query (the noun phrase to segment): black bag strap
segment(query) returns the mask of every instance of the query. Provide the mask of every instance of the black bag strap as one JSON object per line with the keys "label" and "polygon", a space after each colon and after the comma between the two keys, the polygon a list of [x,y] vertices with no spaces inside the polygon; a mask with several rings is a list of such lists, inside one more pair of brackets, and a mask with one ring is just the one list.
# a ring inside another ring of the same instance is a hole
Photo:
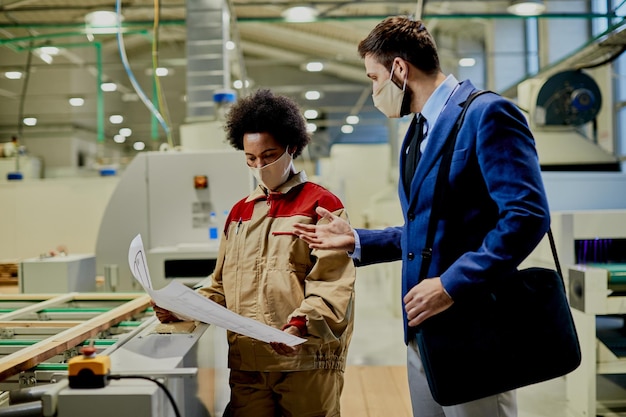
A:
{"label": "black bag strap", "polygon": [[[442,161],[439,167],[429,222],[425,245],[421,253],[422,260],[419,278],[421,280],[425,278],[428,272],[432,258],[434,238],[438,221],[437,215],[443,207],[443,203],[447,187],[445,185],[449,176],[450,166],[458,132],[463,122],[469,106],[474,99],[482,94],[492,92],[488,90],[476,90],[469,95],[457,120],[447,139],[443,149]],[[551,228],[549,228],[548,233],[549,240],[557,271],[562,280],[563,278],[562,273]]]}

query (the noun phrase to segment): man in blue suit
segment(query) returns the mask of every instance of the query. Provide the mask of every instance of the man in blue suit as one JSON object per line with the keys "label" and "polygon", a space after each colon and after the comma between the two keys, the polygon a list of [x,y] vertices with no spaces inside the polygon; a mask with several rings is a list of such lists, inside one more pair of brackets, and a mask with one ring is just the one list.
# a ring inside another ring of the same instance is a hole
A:
{"label": "man in blue suit", "polygon": [[296,225],[295,233],[313,248],[346,250],[358,265],[402,260],[402,284],[409,384],[414,416],[499,417],[517,415],[515,391],[511,391],[459,405],[443,407],[435,402],[428,388],[415,338],[416,326],[470,295],[477,286],[513,271],[533,250],[549,228],[549,211],[533,137],[524,117],[513,103],[493,93],[482,94],[471,103],[459,132],[451,161],[445,204],[439,213],[430,266],[425,279],[419,280],[420,269],[443,146],[469,95],[476,90],[470,81],[458,82],[454,76],[442,74],[434,40],[421,22],[402,17],[390,17],[379,23],[358,46],[368,77],[372,80],[374,105],[391,119],[413,113],[415,117],[405,137],[400,158],[400,178],[398,191],[405,222],[403,226],[379,230],[351,229],[347,223],[320,207],[317,213],[328,220],[329,224],[316,226]]}

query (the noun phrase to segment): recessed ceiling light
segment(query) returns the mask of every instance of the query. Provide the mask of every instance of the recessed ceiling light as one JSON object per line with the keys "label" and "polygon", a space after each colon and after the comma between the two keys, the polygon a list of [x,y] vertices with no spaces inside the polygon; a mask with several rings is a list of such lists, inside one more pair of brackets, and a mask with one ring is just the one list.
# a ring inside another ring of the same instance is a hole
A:
{"label": "recessed ceiling light", "polygon": [[117,90],[117,86],[116,84],[111,82],[106,82],[108,83],[102,83],[101,86],[102,91],[108,92],[112,92]]}
{"label": "recessed ceiling light", "polygon": [[23,75],[23,73],[19,71],[9,71],[5,72],[5,77],[8,79],[16,80],[17,79],[21,79]]}
{"label": "recessed ceiling light", "polygon": [[319,72],[323,70],[324,66],[322,62],[310,62],[306,64],[306,70],[310,72]]}
{"label": "recessed ceiling light", "polygon": [[69,104],[74,107],[78,107],[83,106],[85,101],[83,98],[77,97],[73,97],[69,99]]}
{"label": "recessed ceiling light", "polygon": [[341,128],[341,132],[345,134],[349,134],[353,133],[354,129],[355,128],[351,125],[343,125]]}
{"label": "recessed ceiling light", "polygon": [[543,0],[513,0],[507,8],[507,12],[520,16],[534,16],[542,14],[546,9],[546,7]]}
{"label": "recessed ceiling light", "polygon": [[461,58],[458,63],[460,67],[472,67],[476,64],[476,60],[473,58]]}
{"label": "recessed ceiling light", "polygon": [[123,116],[121,115],[112,115],[109,117],[109,121],[113,124],[121,124],[124,120]]}
{"label": "recessed ceiling light", "polygon": [[168,68],[163,67],[159,67],[155,69],[155,74],[160,77],[167,76],[170,72],[168,69]]}
{"label": "recessed ceiling light", "polygon": [[304,111],[304,115],[306,119],[315,119],[319,116],[319,112],[317,110],[313,109],[308,109]]}
{"label": "recessed ceiling light", "polygon": [[311,22],[315,20],[319,13],[318,10],[311,6],[294,6],[296,7],[291,7],[283,11],[281,14],[287,22]]}
{"label": "recessed ceiling light", "polygon": [[131,136],[132,134],[132,130],[129,128],[122,128],[119,130],[119,134],[124,136],[127,137]]}
{"label": "recessed ceiling light", "polygon": [[321,93],[318,91],[314,90],[310,90],[310,91],[305,92],[305,98],[308,100],[317,100],[321,98]]}
{"label": "recessed ceiling light", "polygon": [[37,123],[37,118],[33,117],[27,117],[23,119],[23,121],[24,125],[29,126],[35,126]]}
{"label": "recessed ceiling light", "polygon": [[133,143],[133,148],[138,151],[144,150],[146,146],[144,142],[138,141]]}
{"label": "recessed ceiling light", "polygon": [[314,123],[308,123],[307,122],[306,127],[307,132],[312,133],[316,131],[317,129],[317,125]]}
{"label": "recessed ceiling light", "polygon": [[349,125],[354,125],[359,123],[360,119],[358,116],[354,115],[350,115],[346,117],[346,123],[351,124]]}
{"label": "recessed ceiling light", "polygon": [[114,135],[113,139],[115,143],[120,143],[120,144],[125,142],[126,141],[126,137],[120,134],[116,134],[118,135]]}

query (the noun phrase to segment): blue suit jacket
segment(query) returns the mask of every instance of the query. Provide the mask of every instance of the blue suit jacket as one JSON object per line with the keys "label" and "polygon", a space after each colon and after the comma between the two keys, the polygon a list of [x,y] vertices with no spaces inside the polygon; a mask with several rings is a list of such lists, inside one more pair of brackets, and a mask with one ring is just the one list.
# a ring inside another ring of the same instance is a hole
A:
{"label": "blue suit jacket", "polygon": [[[427,277],[441,277],[443,286],[454,300],[471,297],[472,292],[489,281],[503,278],[517,267],[537,245],[549,228],[549,210],[543,184],[534,140],[524,117],[513,103],[493,93],[487,93],[476,98],[469,107],[463,124],[459,130],[451,164],[448,189],[435,236],[432,260]],[[357,229],[362,248],[360,265],[398,260],[402,260],[402,297],[417,284],[433,198],[435,184],[442,155],[442,148],[460,113],[467,97],[476,89],[468,80],[459,85],[440,115],[434,127],[428,134],[428,142],[415,173],[409,191],[405,190],[401,180],[398,191],[405,222],[404,226],[377,230]],[[412,338],[414,329],[408,327],[405,313],[405,342]],[[404,155],[401,154],[399,167],[402,174],[405,164]],[[404,141],[410,140],[413,132],[409,129]]]}

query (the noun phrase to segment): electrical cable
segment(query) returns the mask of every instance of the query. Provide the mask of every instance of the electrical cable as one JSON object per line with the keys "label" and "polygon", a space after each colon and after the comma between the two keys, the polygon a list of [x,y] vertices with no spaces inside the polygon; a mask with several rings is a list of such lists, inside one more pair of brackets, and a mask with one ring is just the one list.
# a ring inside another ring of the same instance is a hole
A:
{"label": "electrical cable", "polygon": [[[168,126],[171,126],[171,123],[168,108],[163,95],[160,78],[157,74],[158,64],[159,40],[160,17],[161,11],[160,4],[161,0],[154,0],[154,16],[153,31],[152,54],[152,75],[155,86],[157,101],[159,109],[162,112],[164,119]],[[171,130],[168,134],[167,141],[170,146],[172,146]]]}
{"label": "electrical cable", "polygon": [[145,94],[139,85],[130,67],[126,53],[122,33],[121,18],[122,20],[121,7],[121,0],[116,0],[117,30],[117,39],[118,47],[123,66],[133,87],[142,101],[159,122],[164,130],[169,140],[171,136],[169,127],[165,121],[162,115]]}
{"label": "electrical cable", "polygon": [[158,386],[163,390],[172,406],[176,417],[181,417],[181,415],[177,405],[171,393],[165,385],[156,379],[151,377],[140,375],[118,375],[110,375],[107,377],[109,380],[132,379],[141,379],[150,381],[154,383]]}

